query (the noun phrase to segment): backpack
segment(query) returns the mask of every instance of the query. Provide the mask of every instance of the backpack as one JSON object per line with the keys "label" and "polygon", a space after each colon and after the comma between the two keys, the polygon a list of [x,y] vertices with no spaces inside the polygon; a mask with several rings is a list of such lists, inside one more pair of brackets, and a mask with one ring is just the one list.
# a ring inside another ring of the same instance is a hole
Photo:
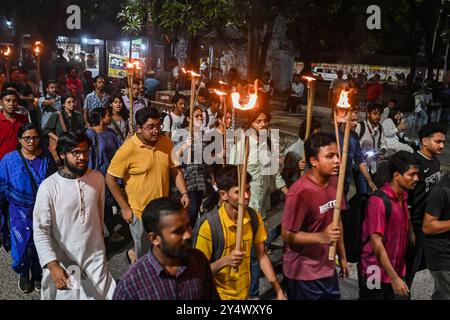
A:
{"label": "backpack", "polygon": [[[212,252],[210,260],[211,263],[219,260],[222,256],[225,244],[224,235],[220,218],[217,206],[199,218],[196,223],[193,233],[193,248],[196,245],[201,225],[207,220],[209,224],[211,229],[212,243]],[[250,221],[253,233],[253,242],[256,235],[259,223],[258,218],[256,211],[249,207],[246,208],[250,216]]]}
{"label": "backpack", "polygon": [[[364,135],[366,130],[366,126],[365,121],[361,121],[358,123],[360,126],[360,132],[358,136],[358,140],[362,140],[361,139]],[[381,147],[381,137],[383,133],[383,129],[381,125],[379,125],[379,132],[380,132],[377,145],[377,149],[380,149]],[[373,141],[374,143],[376,142],[374,141]]]}
{"label": "backpack", "polygon": [[392,210],[390,201],[387,195],[381,190],[376,190],[372,195],[362,194],[355,194],[349,201],[348,208],[342,216],[342,220],[344,231],[344,243],[348,262],[355,263],[360,262],[361,253],[364,246],[371,241],[369,236],[367,239],[362,240],[362,228],[368,201],[370,197],[378,197],[383,200],[386,211],[386,220],[389,222]]}

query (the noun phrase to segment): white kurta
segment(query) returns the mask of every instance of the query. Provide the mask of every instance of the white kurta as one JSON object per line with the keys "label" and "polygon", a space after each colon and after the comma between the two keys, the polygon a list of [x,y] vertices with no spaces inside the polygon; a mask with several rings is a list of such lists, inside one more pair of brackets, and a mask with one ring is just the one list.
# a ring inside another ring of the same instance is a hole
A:
{"label": "white kurta", "polygon": [[[105,184],[103,175],[96,171],[89,170],[80,179],[70,179],[64,178],[57,173],[44,180],[38,191],[33,216],[34,240],[43,272],[41,299],[48,300],[111,299],[115,288],[115,282],[111,274],[107,260],[102,232],[103,226]],[[49,269],[44,266],[56,259],[62,267],[71,273],[75,270],[74,277],[69,277],[75,287],[70,290],[57,290],[52,280]],[[80,285],[76,285],[76,278],[81,278]],[[81,277],[76,277],[78,272]]]}

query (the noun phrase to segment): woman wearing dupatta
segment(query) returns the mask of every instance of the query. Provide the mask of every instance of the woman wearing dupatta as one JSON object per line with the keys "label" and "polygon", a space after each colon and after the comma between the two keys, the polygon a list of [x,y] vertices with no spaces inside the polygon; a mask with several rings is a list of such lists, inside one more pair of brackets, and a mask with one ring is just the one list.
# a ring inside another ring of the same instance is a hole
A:
{"label": "woman wearing dupatta", "polygon": [[39,146],[40,138],[38,128],[32,123],[22,125],[18,132],[19,149],[6,155],[0,163],[0,207],[8,205],[11,242],[11,253],[13,260],[12,269],[20,275],[18,286],[23,293],[31,293],[33,289],[40,290],[42,276],[42,272],[33,239],[33,211],[37,190],[42,181],[56,171],[56,164],[51,154]]}

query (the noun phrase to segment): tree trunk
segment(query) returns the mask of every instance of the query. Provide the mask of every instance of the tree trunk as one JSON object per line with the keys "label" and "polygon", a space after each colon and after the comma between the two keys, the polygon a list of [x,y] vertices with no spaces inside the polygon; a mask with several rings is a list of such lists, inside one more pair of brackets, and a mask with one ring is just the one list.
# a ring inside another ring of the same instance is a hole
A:
{"label": "tree trunk", "polygon": [[257,44],[255,42],[256,38],[254,25],[251,21],[248,26],[248,39],[247,68],[247,80],[252,81],[250,80],[254,78],[255,68],[255,52],[257,48]]}
{"label": "tree trunk", "polygon": [[256,76],[261,79],[265,70],[266,63],[269,46],[272,39],[273,32],[275,19],[274,19],[267,23],[266,33],[265,31],[265,33],[263,43],[262,43],[259,57],[258,62],[257,72]]}
{"label": "tree trunk", "polygon": [[187,64],[189,69],[191,69],[198,70],[199,66],[199,57],[200,51],[199,38],[196,36],[189,36],[188,45],[188,60]]}

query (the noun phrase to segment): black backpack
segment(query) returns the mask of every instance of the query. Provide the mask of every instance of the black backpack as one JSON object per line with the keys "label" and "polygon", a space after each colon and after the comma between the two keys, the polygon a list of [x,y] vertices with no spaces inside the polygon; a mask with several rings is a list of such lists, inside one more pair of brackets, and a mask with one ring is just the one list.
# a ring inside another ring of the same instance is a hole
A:
{"label": "black backpack", "polygon": [[[211,229],[212,243],[212,252],[210,260],[211,263],[219,260],[222,256],[224,248],[225,242],[224,235],[220,218],[218,211],[218,207],[217,206],[199,218],[196,223],[193,234],[193,248],[196,245],[201,225],[207,220],[209,224]],[[246,208],[250,216],[250,221],[253,233],[253,242],[257,231],[259,223],[258,218],[256,211],[249,207]]]}
{"label": "black backpack", "polygon": [[382,199],[386,210],[386,219],[388,223],[389,221],[392,209],[390,200],[384,192],[380,190],[376,190],[372,195],[362,194],[355,194],[349,201],[347,210],[342,215],[342,220],[344,231],[344,243],[348,262],[355,263],[360,262],[360,258],[363,247],[370,242],[370,236],[366,239],[362,240],[362,227],[365,216],[366,209],[369,198],[374,196]]}

